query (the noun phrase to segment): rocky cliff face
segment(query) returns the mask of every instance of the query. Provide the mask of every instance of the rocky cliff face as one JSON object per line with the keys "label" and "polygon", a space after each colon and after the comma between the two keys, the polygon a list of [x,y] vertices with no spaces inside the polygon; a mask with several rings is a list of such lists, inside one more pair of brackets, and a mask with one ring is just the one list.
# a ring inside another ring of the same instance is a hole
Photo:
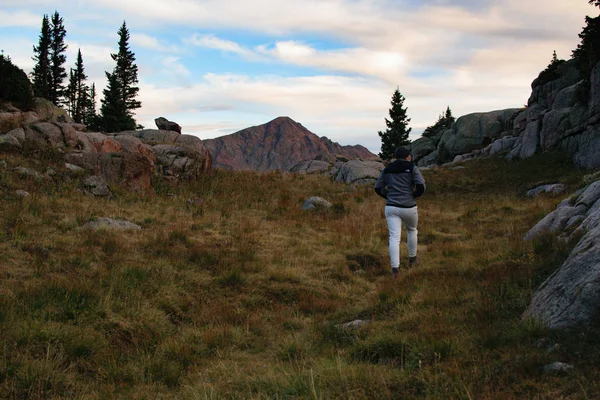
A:
{"label": "rocky cliff face", "polygon": [[453,127],[431,138],[421,138],[412,143],[413,156],[419,166],[427,166],[455,160],[465,160],[493,155],[504,152],[507,159],[524,159],[542,151],[559,150],[572,155],[574,163],[579,167],[591,169],[600,167],[600,64],[596,65],[589,77],[582,76],[573,60],[562,63],[558,68],[556,79],[544,82],[538,78],[532,82],[532,91],[527,107],[520,109],[511,109],[465,115],[457,120]]}
{"label": "rocky cliff face", "polygon": [[355,158],[372,159],[377,157],[364,147],[359,145],[351,146],[342,146],[324,137],[319,137],[298,123],[287,117],[279,117],[263,125],[248,128],[233,134],[213,139],[205,140],[204,144],[212,154],[214,167],[235,170],[255,170],[259,171],[280,170],[289,170],[301,161],[314,159],[317,155],[330,154],[341,155],[351,159]]}

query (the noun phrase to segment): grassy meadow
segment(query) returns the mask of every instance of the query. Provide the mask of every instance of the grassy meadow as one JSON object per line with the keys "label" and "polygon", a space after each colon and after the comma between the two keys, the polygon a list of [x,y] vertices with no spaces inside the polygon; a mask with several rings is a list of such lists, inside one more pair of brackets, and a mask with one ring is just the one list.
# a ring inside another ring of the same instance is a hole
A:
{"label": "grassy meadow", "polygon": [[[0,168],[0,398],[5,399],[485,399],[588,399],[600,397],[600,330],[596,325],[573,333],[549,331],[534,323],[519,320],[536,287],[565,260],[573,243],[560,243],[548,235],[530,244],[522,241],[523,234],[567,196],[526,198],[523,193],[537,184],[563,182],[571,193],[583,185],[584,171],[578,171],[558,155],[544,155],[511,164],[499,159],[467,162],[462,170],[440,169],[424,171],[428,190],[419,203],[419,266],[402,270],[399,280],[391,280],[383,202],[370,187],[352,188],[320,176],[216,171],[199,181],[174,187],[156,180],[155,195],[142,197],[113,186],[114,199],[95,199],[79,191],[81,177],[64,169],[58,161],[0,155],[8,167]],[[79,228],[99,216],[123,219],[142,225],[142,231],[92,231]],[[20,165],[44,172],[49,165],[57,171],[51,180],[23,179],[11,170]],[[322,196],[335,205],[330,210],[301,211],[302,204],[310,196]],[[563,375],[544,375],[543,366],[555,361],[572,363],[575,370]],[[358,319],[370,321],[359,328],[341,328],[340,324]],[[23,199],[15,195],[17,189],[27,190],[32,196]],[[407,253],[403,231],[402,266],[406,267]]]}

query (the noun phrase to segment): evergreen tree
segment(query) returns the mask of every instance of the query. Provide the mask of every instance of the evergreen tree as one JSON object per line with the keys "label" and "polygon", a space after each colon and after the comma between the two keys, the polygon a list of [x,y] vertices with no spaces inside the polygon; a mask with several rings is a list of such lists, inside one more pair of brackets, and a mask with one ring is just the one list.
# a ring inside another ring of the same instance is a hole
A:
{"label": "evergreen tree", "polygon": [[579,35],[581,42],[573,52],[572,57],[576,60],[578,65],[584,76],[588,76],[593,68],[600,59],[600,16],[594,18],[587,16],[585,18],[586,25],[583,30]]}
{"label": "evergreen tree", "polygon": [[56,106],[59,106],[65,94],[65,88],[63,83],[67,75],[64,65],[66,61],[66,55],[64,54],[67,48],[65,41],[66,31],[63,24],[63,20],[56,10],[51,19],[51,39],[50,50],[51,72],[50,91],[48,99],[53,102]]}
{"label": "evergreen tree", "polygon": [[596,7],[600,7],[600,0],[589,0],[589,4],[591,5],[595,5]]}
{"label": "evergreen tree", "polygon": [[133,110],[141,107],[141,102],[135,99],[139,91],[139,87],[135,86],[138,82],[137,74],[138,70],[135,60],[135,55],[129,48],[128,42],[130,37],[125,21],[118,32],[119,36],[119,52],[111,55],[116,64],[112,73],[105,72],[109,81],[107,87],[103,92],[102,106],[100,112],[99,123],[106,132],[115,132],[126,130],[135,129],[136,125],[133,115]]}
{"label": "evergreen tree", "polygon": [[69,83],[66,90],[67,103],[66,104],[69,115],[73,116],[75,112],[76,104],[76,96],[77,92],[76,85],[74,70],[71,68],[69,72]]}
{"label": "evergreen tree", "polygon": [[24,111],[30,109],[33,104],[33,93],[32,86],[25,72],[11,62],[10,57],[1,52],[0,55],[0,99],[9,101],[14,105]]}
{"label": "evergreen tree", "polygon": [[113,71],[121,86],[122,94],[122,98],[128,111],[132,112],[136,109],[141,107],[141,102],[135,99],[139,91],[139,87],[135,86],[138,82],[138,68],[135,63],[135,55],[129,48],[128,42],[130,37],[125,20],[118,32],[119,36],[119,50],[117,54],[111,54],[112,59],[116,62],[116,66]]}
{"label": "evergreen tree", "polygon": [[106,76],[108,80],[107,86],[103,92],[104,97],[101,102],[101,118],[100,122],[103,132],[117,132],[127,130],[134,130],[136,126],[135,121],[128,111],[127,106],[122,96],[123,90],[120,79],[116,73],[110,73],[106,72]]}
{"label": "evergreen tree", "polygon": [[92,125],[97,117],[96,110],[97,106],[96,101],[96,94],[95,83],[92,83],[92,85],[89,89],[86,98],[86,103],[85,112],[84,116],[83,123],[87,125]]}
{"label": "evergreen tree", "polygon": [[381,151],[378,155],[383,159],[389,159],[393,158],[395,149],[399,146],[404,146],[410,144],[409,135],[411,128],[406,129],[411,118],[407,118],[407,108],[403,108],[403,104],[405,100],[397,87],[392,97],[391,104],[392,107],[389,110],[389,115],[390,119],[385,119],[387,128],[385,132],[378,131],[378,133],[382,141]]}
{"label": "evergreen tree", "polygon": [[440,133],[450,128],[455,120],[452,114],[450,107],[448,106],[445,112],[439,115],[437,122],[433,125],[426,128],[421,136],[428,137],[434,137]]}
{"label": "evergreen tree", "polygon": [[74,73],[75,93],[75,105],[74,109],[73,118],[75,122],[82,123],[86,112],[87,104],[88,87],[85,83],[87,77],[85,74],[83,63],[83,59],[81,54],[81,50],[79,50],[75,67]]}
{"label": "evergreen tree", "polygon": [[31,74],[34,92],[36,96],[50,99],[51,71],[50,49],[52,40],[52,33],[48,17],[48,15],[43,15],[41,30],[39,38],[38,45],[33,47],[34,55],[32,58],[36,63]]}

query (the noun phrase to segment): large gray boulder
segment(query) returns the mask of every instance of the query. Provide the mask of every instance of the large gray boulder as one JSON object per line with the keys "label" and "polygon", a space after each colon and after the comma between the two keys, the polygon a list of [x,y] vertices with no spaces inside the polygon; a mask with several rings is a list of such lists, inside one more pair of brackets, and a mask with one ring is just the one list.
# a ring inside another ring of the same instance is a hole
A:
{"label": "large gray boulder", "polygon": [[327,172],[330,168],[330,163],[326,161],[320,160],[307,160],[300,163],[290,169],[290,172],[294,173],[305,174],[322,174]]}
{"label": "large gray boulder", "polygon": [[163,117],[160,117],[155,119],[155,123],[159,130],[173,131],[181,134],[181,126],[175,122],[169,120]]}
{"label": "large gray boulder", "polygon": [[39,123],[31,124],[30,126],[33,130],[37,132],[45,139],[47,143],[56,148],[65,148],[66,146],[64,139],[63,133],[60,127],[52,123],[48,122],[41,122]]}
{"label": "large gray boulder", "polygon": [[538,320],[551,329],[570,328],[589,323],[598,314],[600,303],[600,254],[600,225],[596,225],[593,229],[587,232],[580,241],[564,264],[541,285],[534,295],[531,303],[522,316],[526,319],[533,319]]}
{"label": "large gray boulder", "polygon": [[588,169],[595,169],[600,168],[600,126],[596,127],[591,127],[577,137],[577,149],[574,154],[573,159],[576,166]]}
{"label": "large gray boulder", "polygon": [[377,161],[373,161],[351,160],[341,166],[337,172],[334,179],[338,182],[343,182],[349,184],[373,184],[375,183],[384,167],[383,163]]}
{"label": "large gray boulder", "polygon": [[433,152],[436,148],[433,141],[427,137],[421,137],[410,144],[410,148],[413,162],[417,163],[421,159],[427,155]]}
{"label": "large gray boulder", "polygon": [[521,136],[521,145],[520,150],[519,157],[523,159],[533,156],[536,152],[539,146],[540,138],[540,123],[537,121],[531,121],[527,126],[524,132]]}
{"label": "large gray boulder", "polygon": [[578,82],[559,91],[558,92],[552,106],[552,110],[556,110],[564,108],[570,108],[574,106],[578,101],[577,95],[579,90],[581,89],[584,84],[583,80]]}
{"label": "large gray boulder", "polygon": [[141,226],[138,225],[125,220],[122,220],[102,217],[90,222],[82,226],[83,229],[98,230],[142,230]]}
{"label": "large gray boulder", "polygon": [[560,91],[577,83],[583,78],[578,68],[577,68],[575,60],[569,60],[559,66],[557,70],[558,78],[548,82],[540,82],[539,77],[532,82],[532,92],[528,102],[529,106],[536,104],[540,105],[547,109],[551,109]]}
{"label": "large gray boulder", "polygon": [[560,237],[578,237],[569,233],[575,228],[574,232],[582,236],[578,243],[564,264],[541,285],[534,295],[531,303],[523,315],[523,319],[535,319],[552,329],[561,328],[569,328],[589,323],[597,316],[600,309],[600,285],[596,284],[600,281],[600,181],[596,181],[574,195],[560,203],[557,209],[542,220],[526,235],[526,239],[532,239],[544,232],[551,232]]}

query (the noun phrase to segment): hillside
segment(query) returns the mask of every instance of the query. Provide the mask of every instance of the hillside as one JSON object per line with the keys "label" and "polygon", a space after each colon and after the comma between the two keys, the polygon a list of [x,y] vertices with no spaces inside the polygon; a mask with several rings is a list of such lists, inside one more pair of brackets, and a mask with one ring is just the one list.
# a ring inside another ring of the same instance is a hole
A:
{"label": "hillside", "polygon": [[302,161],[314,159],[316,156],[324,154],[341,155],[351,159],[358,158],[369,159],[378,158],[364,147],[359,145],[351,146],[343,146],[324,137],[319,137],[300,124],[287,117],[279,117],[265,124],[248,128],[232,134],[214,139],[203,140],[204,144],[212,154],[214,167],[233,170],[250,170],[261,171],[282,170],[286,171]]}
{"label": "hillside", "polygon": [[[444,399],[597,398],[600,394],[600,328],[592,326],[573,334],[550,331],[520,318],[535,288],[566,258],[570,247],[548,236],[533,242],[522,242],[522,235],[564,198],[545,195],[532,199],[522,195],[539,183],[562,182],[570,194],[582,185],[583,171],[575,170],[568,161],[550,153],[508,163],[500,159],[477,160],[464,164],[465,169],[439,169],[424,171],[429,189],[420,202],[420,266],[403,272],[398,282],[390,279],[387,257],[387,235],[382,202],[368,186],[355,191],[321,176],[268,173],[217,171],[180,186],[156,185],[154,196],[140,195],[112,186],[114,198],[93,198],[80,191],[82,176],[65,168],[63,162],[51,152],[36,158],[0,154],[0,361],[0,398],[98,398],[235,399],[294,398],[345,399],[401,398]],[[138,231],[97,231],[81,227],[99,217],[119,218],[142,226]],[[315,194],[335,203],[330,211],[302,212],[302,202]],[[546,375],[543,366],[555,361],[573,364],[575,369],[567,374]],[[24,177],[14,169],[20,165],[42,173],[55,170],[44,178]],[[355,329],[338,326],[354,320],[368,321]],[[21,198],[15,191],[26,190],[31,196]]]}

